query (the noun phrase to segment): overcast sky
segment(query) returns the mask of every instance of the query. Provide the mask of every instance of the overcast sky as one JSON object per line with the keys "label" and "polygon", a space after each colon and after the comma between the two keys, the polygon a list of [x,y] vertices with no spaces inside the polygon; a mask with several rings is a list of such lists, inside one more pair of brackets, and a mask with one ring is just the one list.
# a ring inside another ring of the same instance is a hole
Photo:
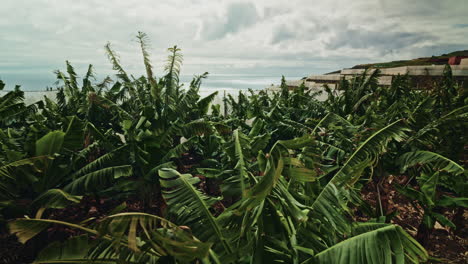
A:
{"label": "overcast sky", "polygon": [[138,31],[146,32],[151,40],[151,51],[154,65],[157,71],[161,71],[167,48],[176,44],[182,49],[184,56],[183,74],[195,74],[207,71],[213,74],[251,74],[305,76],[311,73],[323,73],[361,63],[430,56],[461,49],[468,49],[468,0],[290,0],[286,1],[262,0],[249,1],[191,0],[125,0],[121,1],[85,0],[0,0],[0,76],[11,74],[49,74],[55,69],[64,68],[64,61],[69,60],[80,70],[88,64],[95,64],[97,73],[108,74],[111,68],[105,56],[103,46],[109,41],[118,52],[122,63],[131,72],[143,74],[140,54],[134,37]]}

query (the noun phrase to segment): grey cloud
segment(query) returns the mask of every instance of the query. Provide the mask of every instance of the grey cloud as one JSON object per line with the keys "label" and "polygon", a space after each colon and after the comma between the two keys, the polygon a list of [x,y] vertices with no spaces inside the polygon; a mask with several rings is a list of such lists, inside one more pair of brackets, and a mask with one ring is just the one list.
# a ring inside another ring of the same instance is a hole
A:
{"label": "grey cloud", "polygon": [[218,21],[213,21],[209,20],[204,23],[204,30],[203,34],[207,37],[206,38],[211,40],[220,39],[230,33],[234,33],[238,32],[242,29],[250,26],[256,23],[260,18],[258,14],[255,6],[251,3],[233,3],[227,7],[227,13],[225,17],[221,17]]}
{"label": "grey cloud", "polygon": [[434,41],[438,39],[434,36],[423,32],[404,32],[385,30],[375,30],[375,31],[363,29],[347,29],[335,33],[335,36],[326,42],[328,49],[338,49],[343,47],[347,47],[355,49],[368,49],[370,48],[377,49],[384,53],[397,49],[403,49],[428,40]]}
{"label": "grey cloud", "polygon": [[[297,72],[303,74],[314,72],[321,73],[376,60],[404,59],[441,54],[460,49],[467,49],[468,38],[462,31],[468,27],[466,20],[467,0],[379,0],[375,1],[357,0],[350,2],[346,0],[320,1],[312,5],[309,0],[292,0],[286,4],[278,0],[235,0],[214,2],[206,0],[179,0],[167,1],[137,0],[117,1],[111,6],[96,0],[70,2],[41,0],[34,1],[18,0],[0,0],[0,33],[0,74],[39,72],[49,74],[53,69],[63,68],[64,60],[70,60],[77,70],[81,67],[85,70],[88,63],[94,64],[99,74],[112,70],[103,51],[103,45],[109,40],[121,57],[123,66],[139,74],[142,64],[137,43],[133,42],[135,33],[140,30],[146,32],[152,41],[152,57],[158,71],[162,71],[162,62],[166,57],[165,48],[176,44],[182,48],[187,62],[182,69],[186,73],[205,71],[216,72],[251,73],[255,72],[278,73]],[[223,68],[223,64],[233,64],[232,68]]]}
{"label": "grey cloud", "polygon": [[411,51],[414,57],[418,57],[436,55],[440,55],[448,53],[459,50],[468,50],[468,45],[464,43],[456,44],[443,43],[435,45],[430,45],[422,47],[415,48]]}
{"label": "grey cloud", "polygon": [[[309,18],[299,17],[299,19],[294,22],[290,21],[288,26],[282,25],[274,29],[270,43],[272,44],[276,44],[290,40],[314,40],[318,39],[318,35],[323,33],[329,31],[330,27],[328,22],[320,21],[313,19]],[[336,25],[342,22],[336,21],[335,24]]]}
{"label": "grey cloud", "polygon": [[447,19],[450,19],[450,15],[454,16],[453,15],[466,13],[466,0],[447,0],[443,1],[437,0],[415,0],[411,1],[403,0],[380,0],[377,2],[384,16],[393,17],[402,17],[406,19],[428,17],[434,17],[443,16]]}
{"label": "grey cloud", "polygon": [[296,33],[293,31],[289,29],[284,26],[280,26],[279,28],[274,31],[271,41],[272,44],[276,44],[286,40],[293,39],[296,37]]}
{"label": "grey cloud", "polygon": [[292,7],[288,6],[282,6],[278,7],[265,7],[263,13],[264,13],[264,17],[269,18],[270,18],[283,15],[290,13],[294,10]]}

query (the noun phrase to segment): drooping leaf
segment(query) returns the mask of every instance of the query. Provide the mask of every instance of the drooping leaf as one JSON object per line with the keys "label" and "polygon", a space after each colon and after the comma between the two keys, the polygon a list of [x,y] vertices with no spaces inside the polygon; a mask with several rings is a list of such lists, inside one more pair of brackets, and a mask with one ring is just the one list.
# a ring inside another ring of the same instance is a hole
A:
{"label": "drooping leaf", "polygon": [[64,190],[71,193],[83,193],[99,191],[104,189],[110,187],[113,182],[117,179],[121,177],[128,177],[132,175],[132,166],[128,165],[123,165],[119,166],[113,166],[100,169],[81,175],[77,176],[72,182],[65,186]]}
{"label": "drooping leaf", "polygon": [[64,141],[65,133],[61,131],[52,131],[54,132],[50,132],[38,140],[37,139],[36,146],[36,156],[48,155],[52,155],[56,153],[60,152],[61,149]]}
{"label": "drooping leaf", "polygon": [[247,175],[247,170],[246,166],[242,147],[241,142],[239,136],[239,129],[235,130],[233,134],[234,138],[235,149],[235,153],[237,161],[235,168],[236,169],[238,170],[240,186],[241,194],[243,198],[246,194],[247,186],[246,187]]}
{"label": "drooping leaf", "polygon": [[119,213],[119,214],[108,216],[100,223],[97,229],[101,235],[107,235],[113,238],[112,243],[117,245],[122,243],[134,252],[144,252],[151,249],[156,255],[165,256],[173,256],[181,261],[188,262],[195,259],[203,259],[208,256],[208,252],[212,244],[199,241],[199,240],[173,223],[163,218],[157,216],[144,213]]}
{"label": "drooping leaf", "polygon": [[424,262],[428,259],[428,255],[424,248],[420,245],[399,226],[393,225],[382,226],[378,223],[377,225],[367,225],[367,232],[361,227],[359,234],[343,241],[319,253],[312,259],[306,263],[361,263],[363,264],[370,263],[395,264],[414,263]]}
{"label": "drooping leaf", "polygon": [[188,174],[181,174],[172,169],[161,169],[159,172],[161,186],[163,187],[163,196],[167,203],[170,211],[177,215],[178,223],[188,225],[196,235],[205,241],[209,241],[215,243],[221,243],[221,247],[228,253],[232,252],[231,246],[223,234],[223,230],[215,218],[210,211],[210,206],[217,200],[205,195],[196,189],[193,185],[198,182],[198,178],[192,176]]}
{"label": "drooping leaf", "polygon": [[41,207],[44,208],[51,208],[60,209],[64,208],[69,205],[75,203],[79,203],[82,197],[82,196],[71,195],[60,189],[50,189],[44,193],[39,196],[34,200],[32,205],[37,208]]}
{"label": "drooping leaf", "polygon": [[385,150],[389,141],[393,139],[399,141],[404,138],[406,129],[400,125],[400,119],[379,130],[372,135],[367,139],[353,152],[340,169],[325,186],[311,205],[313,210],[312,213],[317,213],[327,224],[341,232],[348,230],[347,221],[343,214],[345,210],[343,210],[349,186],[359,178],[364,168],[368,166],[372,166],[376,161],[381,153]]}
{"label": "drooping leaf", "polygon": [[21,219],[17,219],[10,222],[8,224],[9,229],[11,233],[16,235],[21,243],[25,243],[32,238],[47,228],[51,225],[56,224],[60,224],[65,225],[69,227],[78,229],[91,234],[98,235],[98,232],[89,228],[75,224],[65,222],[57,220],[47,219],[34,219],[25,218]]}
{"label": "drooping leaf", "polygon": [[432,167],[433,170],[441,170],[446,171],[450,173],[459,174],[464,172],[464,168],[460,165],[453,161],[441,155],[434,152],[428,151],[419,151],[409,152],[402,154],[398,161],[401,167],[400,171],[404,173],[407,169],[416,165],[424,165]]}
{"label": "drooping leaf", "polygon": [[79,149],[83,146],[84,142],[84,124],[78,117],[74,116],[72,116],[69,120],[68,126],[66,131],[64,137],[63,147],[71,150],[75,150]]}
{"label": "drooping leaf", "polygon": [[[57,241],[51,243],[39,253],[35,260],[32,264],[47,264],[60,263],[83,264],[92,262],[88,255],[92,248],[96,246],[96,243],[91,240],[85,235],[73,237],[63,242]],[[95,262],[98,263],[109,264],[123,262],[114,257],[115,258],[102,258]],[[130,261],[125,263],[131,263]]]}

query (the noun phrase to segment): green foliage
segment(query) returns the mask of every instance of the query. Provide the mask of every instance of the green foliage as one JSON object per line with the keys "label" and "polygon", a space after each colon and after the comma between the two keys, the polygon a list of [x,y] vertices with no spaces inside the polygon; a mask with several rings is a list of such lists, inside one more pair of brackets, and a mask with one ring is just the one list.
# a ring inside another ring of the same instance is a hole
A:
{"label": "green foliage", "polygon": [[[308,91],[304,85],[296,89],[289,88],[283,76],[279,92],[249,90],[238,95],[224,94],[223,107],[213,104],[217,91],[201,99],[199,90],[208,73],[195,76],[186,88],[179,81],[183,57],[177,45],[169,49],[162,77],[155,76],[148,37],[140,31],[136,38],[142,53],[145,74],[140,77],[129,75],[123,68],[119,57],[109,43],[104,48],[115,72],[117,80],[108,77],[97,83],[93,67],[89,66],[82,80],[67,60],[65,72],[55,71],[60,87],[55,101],[48,98],[29,106],[24,104],[24,94],[18,87],[0,97],[0,215],[20,241],[35,244],[46,233],[66,234],[59,240],[54,237],[39,246],[35,263],[386,263],[415,263],[427,261],[428,255],[419,242],[424,242],[418,234],[418,242],[397,225],[375,222],[388,216],[380,197],[377,206],[371,207],[359,195],[362,188],[371,182],[382,183],[388,175],[410,179],[397,189],[423,208],[423,226],[430,231],[436,221],[452,229],[458,224],[440,209],[450,207],[459,209],[467,206],[464,149],[466,142],[466,92],[455,83],[448,67],[440,84],[428,90],[414,90],[407,76],[397,77],[391,87],[378,87],[379,70],[369,71],[350,80],[342,80],[339,91],[325,87],[328,98],[322,102],[317,99],[318,92]],[[369,222],[361,223],[353,221],[356,207],[370,218]],[[60,214],[69,210],[79,213],[66,219]],[[121,205],[104,211],[101,205]],[[6,85],[0,81],[0,91]]]}
{"label": "green foliage", "polygon": [[[391,225],[380,226],[379,224],[374,225],[373,224],[361,226],[355,230],[360,232],[352,237],[339,243],[320,253],[316,257],[317,263],[396,263],[418,263],[427,259],[428,256],[425,250],[399,226]],[[311,261],[306,263],[315,263]]]}
{"label": "green foliage", "polygon": [[413,151],[415,152],[410,152],[403,154],[400,158],[400,162],[402,167],[401,170],[402,172],[406,171],[410,167],[412,167],[416,165],[421,166],[428,166],[430,170],[437,171],[444,171],[455,174],[455,175],[460,174],[464,172],[464,168],[460,165],[453,161],[443,156],[433,152],[427,151]]}
{"label": "green foliage", "polygon": [[47,263],[57,261],[77,261],[77,263],[98,261],[117,263],[154,263],[164,256],[172,256],[185,263],[196,258],[202,259],[207,257],[210,244],[204,243],[191,236],[174,224],[164,219],[151,215],[140,213],[123,213],[109,216],[99,222],[87,225],[71,223],[49,219],[21,219],[10,222],[9,227],[11,232],[17,235],[20,241],[24,243],[52,225],[60,225],[79,230],[88,234],[96,236],[97,240],[91,242],[83,237],[72,238],[65,243],[53,243],[43,250],[36,261],[40,263]]}
{"label": "green foliage", "polygon": [[73,203],[79,203],[82,197],[83,196],[79,196],[71,195],[60,189],[50,189],[42,194],[34,200],[32,205],[37,208],[51,208],[60,209],[64,208]]}
{"label": "green foliage", "polygon": [[198,178],[185,174],[180,174],[176,171],[171,169],[164,169],[159,171],[161,185],[163,188],[163,196],[170,209],[170,213],[175,215],[178,223],[187,225],[192,227],[195,234],[205,241],[209,241],[215,243],[220,243],[227,253],[231,253],[232,250],[228,241],[224,237],[222,228],[212,214],[209,209],[217,200],[207,196],[195,189],[193,185],[198,182]]}

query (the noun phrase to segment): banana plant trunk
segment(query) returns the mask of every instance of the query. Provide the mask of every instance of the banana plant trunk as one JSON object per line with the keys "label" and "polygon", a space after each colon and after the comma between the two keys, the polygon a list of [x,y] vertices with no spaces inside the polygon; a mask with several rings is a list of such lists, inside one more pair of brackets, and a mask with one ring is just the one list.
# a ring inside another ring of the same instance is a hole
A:
{"label": "banana plant trunk", "polygon": [[[433,230],[434,229],[432,225],[432,227],[428,227],[426,223],[423,221],[419,224],[418,231],[416,235],[416,239],[423,247],[427,247],[428,245],[428,241]],[[425,214],[423,217],[424,220],[425,216]]]}

